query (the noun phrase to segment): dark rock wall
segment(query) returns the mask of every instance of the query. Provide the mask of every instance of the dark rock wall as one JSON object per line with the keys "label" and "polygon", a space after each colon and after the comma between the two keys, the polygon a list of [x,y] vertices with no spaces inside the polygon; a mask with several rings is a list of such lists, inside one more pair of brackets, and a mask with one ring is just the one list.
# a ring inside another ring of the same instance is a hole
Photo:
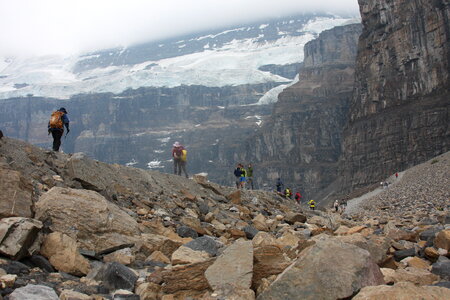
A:
{"label": "dark rock wall", "polygon": [[242,160],[254,163],[257,171],[256,181],[259,187],[264,184],[268,184],[268,188],[274,189],[276,178],[280,175],[286,186],[290,187],[296,191],[301,190],[305,197],[314,197],[326,187],[336,180],[337,172],[337,165],[341,151],[341,138],[342,130],[347,120],[348,107],[354,83],[354,63],[356,55],[358,38],[361,31],[360,23],[334,28],[320,34],[319,38],[310,42],[305,45],[305,60],[299,75],[299,82],[283,91],[280,95],[270,119],[247,144]]}
{"label": "dark rock wall", "polygon": [[450,101],[449,92],[449,46],[450,30],[449,17],[450,13],[448,1],[428,0],[400,1],[384,0],[379,1],[359,0],[363,26],[363,30],[360,40],[357,60],[355,89],[350,108],[349,122],[344,133],[343,154],[340,169],[344,182],[343,187],[347,190],[365,186],[382,180],[391,174],[417,164],[449,150],[450,143],[449,126]]}

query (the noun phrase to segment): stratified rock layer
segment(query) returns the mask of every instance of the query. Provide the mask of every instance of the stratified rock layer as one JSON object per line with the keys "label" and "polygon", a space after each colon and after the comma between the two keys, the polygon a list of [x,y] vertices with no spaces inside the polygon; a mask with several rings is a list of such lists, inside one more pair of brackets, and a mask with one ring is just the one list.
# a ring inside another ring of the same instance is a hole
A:
{"label": "stratified rock layer", "polygon": [[379,1],[359,0],[362,22],[364,27],[360,40],[356,68],[355,90],[350,109],[349,122],[344,134],[343,155],[340,167],[345,189],[362,187],[377,182],[399,170],[403,170],[449,150],[450,149],[449,112],[450,105],[449,98],[449,46],[449,4],[443,1],[416,0],[418,1],[383,0]]}
{"label": "stratified rock layer", "polygon": [[358,40],[361,30],[361,24],[346,25],[322,32],[318,38],[306,44],[304,49],[305,55],[304,65],[300,71],[298,83],[284,90],[279,96],[279,100],[276,104],[271,118],[255,136],[248,141],[244,153],[244,160],[258,162],[257,175],[255,179],[257,183],[267,182],[275,184],[276,180],[280,175],[286,186],[294,190],[301,189],[304,197],[309,197],[316,194],[334,181],[337,175],[337,165],[341,150],[341,133],[347,118],[348,107],[352,93],[354,81],[354,67]]}

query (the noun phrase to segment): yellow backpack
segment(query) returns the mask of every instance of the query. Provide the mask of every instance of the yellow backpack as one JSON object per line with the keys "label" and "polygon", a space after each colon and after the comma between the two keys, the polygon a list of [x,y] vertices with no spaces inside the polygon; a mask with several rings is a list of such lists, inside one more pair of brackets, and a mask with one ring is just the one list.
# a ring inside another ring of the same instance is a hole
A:
{"label": "yellow backpack", "polygon": [[187,150],[185,149],[182,150],[181,161],[186,162],[187,160]]}

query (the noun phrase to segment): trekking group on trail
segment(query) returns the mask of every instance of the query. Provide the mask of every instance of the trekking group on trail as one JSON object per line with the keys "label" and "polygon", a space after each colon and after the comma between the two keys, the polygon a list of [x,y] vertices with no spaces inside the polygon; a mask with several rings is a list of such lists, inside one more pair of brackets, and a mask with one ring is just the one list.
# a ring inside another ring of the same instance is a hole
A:
{"label": "trekking group on trail", "polygon": [[[61,145],[61,139],[64,134],[64,126],[67,131],[66,136],[70,132],[69,125],[70,121],[68,117],[68,111],[63,107],[62,107],[52,113],[48,125],[48,135],[52,134],[53,140],[52,150],[58,152]],[[248,164],[247,168],[244,168],[244,164],[238,163],[234,171],[236,188],[242,189],[246,188],[254,190],[253,169],[252,164]],[[187,162],[187,151],[183,145],[177,141],[173,144],[172,155],[174,167],[174,174],[181,176],[182,172],[187,179],[188,175],[186,168]],[[282,192],[282,188],[284,187],[283,183],[279,177],[276,183],[276,190],[278,194],[288,199],[292,199],[293,194],[292,190],[288,187]],[[301,196],[300,192],[295,192],[295,201],[300,204],[302,196]],[[310,200],[309,202],[311,210],[314,208],[314,200]]]}

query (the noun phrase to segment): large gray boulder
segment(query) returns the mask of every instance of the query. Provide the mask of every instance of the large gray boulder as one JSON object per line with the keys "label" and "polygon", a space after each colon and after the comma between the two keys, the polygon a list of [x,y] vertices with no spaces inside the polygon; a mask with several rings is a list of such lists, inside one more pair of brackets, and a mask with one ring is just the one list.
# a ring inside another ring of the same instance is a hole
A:
{"label": "large gray boulder", "polygon": [[0,165],[0,218],[17,216],[24,217],[32,217],[32,186],[20,172],[4,168]]}
{"label": "large gray boulder", "polygon": [[9,300],[31,300],[29,299],[38,300],[58,300],[59,298],[54,290],[48,286],[28,284],[29,285],[15,289],[9,296]]}
{"label": "large gray boulder", "polygon": [[245,289],[249,289],[252,281],[253,267],[253,246],[251,241],[247,241],[240,239],[225,249],[222,255],[218,257],[216,261],[205,271],[205,276],[213,290],[220,290],[228,286]]}
{"label": "large gray boulder", "polygon": [[300,299],[338,299],[350,297],[362,288],[366,286],[384,284],[383,276],[379,268],[372,260],[369,252],[358,247],[332,238],[317,240],[316,244],[304,250],[295,262],[282,273],[278,277],[265,291],[258,296],[257,300],[279,300],[283,299],[287,300]]}
{"label": "large gray boulder", "polygon": [[137,222],[124,211],[114,204],[108,201],[101,195],[94,191],[55,187],[42,195],[36,205],[36,218],[44,222],[50,223],[50,230],[61,232],[75,239],[80,247],[89,250],[99,251],[125,244],[129,244],[137,241],[139,237],[140,233]]}
{"label": "large gray boulder", "polygon": [[0,254],[7,256],[14,259],[19,259],[32,254],[29,249],[34,248],[33,244],[37,241],[38,233],[42,227],[42,223],[38,220],[20,217],[12,217],[10,218],[5,218],[0,220]]}

